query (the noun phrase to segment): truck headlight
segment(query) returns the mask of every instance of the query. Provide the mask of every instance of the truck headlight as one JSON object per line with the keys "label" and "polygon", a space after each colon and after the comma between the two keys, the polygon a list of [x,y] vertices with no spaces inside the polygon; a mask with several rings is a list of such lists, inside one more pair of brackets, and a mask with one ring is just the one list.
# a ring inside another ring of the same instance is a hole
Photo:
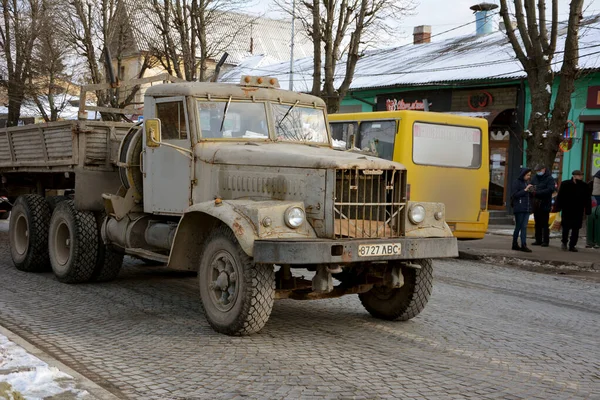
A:
{"label": "truck headlight", "polygon": [[292,206],[286,210],[284,218],[286,224],[291,228],[295,229],[299,227],[304,223],[305,217],[305,211],[301,208],[296,206]]}
{"label": "truck headlight", "polygon": [[409,220],[414,224],[419,224],[424,221],[426,214],[425,208],[421,205],[420,204],[416,204],[411,207],[408,213]]}

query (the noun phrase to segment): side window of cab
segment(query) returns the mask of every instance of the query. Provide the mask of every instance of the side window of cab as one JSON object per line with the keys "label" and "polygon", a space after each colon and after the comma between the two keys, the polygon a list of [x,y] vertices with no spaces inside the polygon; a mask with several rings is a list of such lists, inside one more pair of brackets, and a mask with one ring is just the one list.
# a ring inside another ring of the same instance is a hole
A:
{"label": "side window of cab", "polygon": [[185,107],[183,101],[170,101],[166,102],[157,102],[156,107],[156,115],[161,121],[162,140],[187,140],[189,136],[188,135],[185,114]]}

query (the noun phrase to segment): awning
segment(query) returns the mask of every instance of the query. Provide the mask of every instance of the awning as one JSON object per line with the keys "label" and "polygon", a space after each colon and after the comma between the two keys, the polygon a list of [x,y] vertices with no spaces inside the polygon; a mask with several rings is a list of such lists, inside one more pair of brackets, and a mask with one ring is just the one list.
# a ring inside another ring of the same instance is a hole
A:
{"label": "awning", "polygon": [[450,114],[465,116],[470,117],[483,118],[487,120],[488,121],[488,125],[491,126],[496,117],[501,113],[505,111],[506,111],[506,109],[504,110],[499,110],[480,112],[447,112]]}

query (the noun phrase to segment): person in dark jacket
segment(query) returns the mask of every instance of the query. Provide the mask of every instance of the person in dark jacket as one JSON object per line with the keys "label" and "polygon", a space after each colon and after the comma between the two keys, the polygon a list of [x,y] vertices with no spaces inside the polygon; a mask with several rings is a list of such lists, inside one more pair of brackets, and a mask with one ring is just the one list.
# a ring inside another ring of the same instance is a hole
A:
{"label": "person in dark jacket", "polygon": [[544,247],[549,246],[550,231],[549,226],[549,216],[552,205],[552,196],[555,191],[556,184],[554,179],[546,167],[542,165],[538,165],[535,169],[536,174],[533,178],[531,182],[533,186],[533,212],[535,223],[535,240],[531,245],[540,245]]}
{"label": "person in dark jacket", "polygon": [[[513,183],[512,188],[511,202],[515,218],[515,228],[513,234],[513,240],[512,249],[527,252],[531,252],[526,243],[527,225],[532,209],[533,186],[529,183],[531,176],[531,169],[527,168],[523,168],[518,179]],[[519,246],[518,241],[519,233],[521,238],[521,246]]]}
{"label": "person in dark jacket", "polygon": [[[556,201],[558,210],[562,212],[562,249],[566,251],[568,246],[569,251],[577,252],[576,247],[579,235],[579,231],[582,225],[584,212],[587,216],[591,214],[591,194],[587,184],[583,182],[583,172],[579,170],[572,171],[572,179],[562,182],[560,186]],[[571,233],[569,239],[569,230]]]}

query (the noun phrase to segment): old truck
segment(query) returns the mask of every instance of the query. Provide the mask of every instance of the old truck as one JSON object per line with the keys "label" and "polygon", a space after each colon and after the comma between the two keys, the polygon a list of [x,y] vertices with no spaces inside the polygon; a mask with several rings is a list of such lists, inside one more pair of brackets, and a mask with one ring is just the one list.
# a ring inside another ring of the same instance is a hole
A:
{"label": "old truck", "polygon": [[[214,83],[165,83],[145,90],[142,124],[82,120],[0,129],[0,172],[5,193],[12,206],[9,228],[10,252],[17,269],[30,272],[52,270],[57,280],[68,284],[116,279],[126,255],[165,264],[172,269],[198,271],[200,301],[208,322],[216,331],[231,335],[252,334],[262,329],[269,318],[275,299],[324,299],[357,293],[365,309],[375,317],[390,320],[407,320],[421,313],[432,291],[432,259],[457,256],[457,243],[444,219],[444,204],[407,201],[407,172],[403,165],[391,161],[332,149],[325,104],[317,97],[278,89],[278,83],[274,78],[246,76],[239,85]],[[300,268],[310,271],[302,276],[292,271]]]}

